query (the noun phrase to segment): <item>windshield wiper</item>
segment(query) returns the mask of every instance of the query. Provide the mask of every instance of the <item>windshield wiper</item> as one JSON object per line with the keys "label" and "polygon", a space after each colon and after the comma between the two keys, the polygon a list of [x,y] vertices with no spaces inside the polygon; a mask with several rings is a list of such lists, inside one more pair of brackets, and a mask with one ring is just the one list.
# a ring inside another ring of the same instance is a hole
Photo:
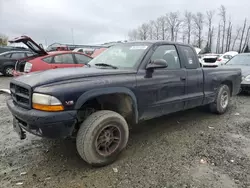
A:
{"label": "windshield wiper", "polygon": [[96,63],[95,66],[103,66],[110,67],[114,69],[118,69],[118,67],[108,64],[104,63]]}

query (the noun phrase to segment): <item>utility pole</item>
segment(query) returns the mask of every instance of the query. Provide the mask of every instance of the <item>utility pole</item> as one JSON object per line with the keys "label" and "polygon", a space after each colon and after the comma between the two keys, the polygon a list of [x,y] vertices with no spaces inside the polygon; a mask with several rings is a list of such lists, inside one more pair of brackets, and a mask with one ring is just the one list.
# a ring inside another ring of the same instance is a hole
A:
{"label": "utility pole", "polygon": [[72,27],[71,29],[72,40],[73,46],[74,44],[74,31]]}

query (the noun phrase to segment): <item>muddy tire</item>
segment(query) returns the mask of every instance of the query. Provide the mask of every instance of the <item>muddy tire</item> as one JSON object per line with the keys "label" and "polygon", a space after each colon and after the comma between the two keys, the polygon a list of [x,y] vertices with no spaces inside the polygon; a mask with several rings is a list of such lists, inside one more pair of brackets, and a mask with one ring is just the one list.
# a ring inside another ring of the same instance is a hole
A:
{"label": "muddy tire", "polygon": [[82,159],[88,163],[93,166],[104,166],[110,164],[115,161],[120,153],[125,147],[127,143],[129,135],[129,129],[126,120],[119,114],[115,112],[106,110],[101,110],[103,111],[98,111],[90,115],[81,125],[79,130],[77,134],[76,142],[77,150]]}
{"label": "muddy tire", "polygon": [[4,76],[8,76],[9,77],[13,76],[14,67],[12,66],[6,66],[3,71]]}
{"label": "muddy tire", "polygon": [[230,96],[231,96],[230,92],[230,88],[226,85],[221,85],[218,89],[216,96],[215,101],[209,105],[210,111],[214,113],[221,114],[225,113],[228,108],[228,107],[230,100]]}

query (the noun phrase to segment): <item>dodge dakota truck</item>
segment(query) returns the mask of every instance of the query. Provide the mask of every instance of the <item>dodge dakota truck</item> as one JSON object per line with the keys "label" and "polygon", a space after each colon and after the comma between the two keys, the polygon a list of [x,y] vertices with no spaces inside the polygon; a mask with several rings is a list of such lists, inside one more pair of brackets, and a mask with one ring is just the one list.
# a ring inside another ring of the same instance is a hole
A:
{"label": "dodge dakota truck", "polygon": [[208,106],[212,112],[219,114],[225,113],[229,105],[231,96],[238,94],[242,78],[240,69],[232,68],[220,68],[210,69],[201,67],[194,49],[188,45],[163,41],[143,41],[124,43],[111,47],[91,61],[83,68],[72,68],[49,70],[27,74],[13,79],[10,84],[11,97],[7,101],[7,105],[13,116],[13,127],[21,139],[25,139],[27,132],[43,137],[52,138],[76,137],[77,150],[82,159],[94,166],[103,166],[112,163],[126,146],[129,136],[129,127],[142,121],[172,113],[200,106]]}

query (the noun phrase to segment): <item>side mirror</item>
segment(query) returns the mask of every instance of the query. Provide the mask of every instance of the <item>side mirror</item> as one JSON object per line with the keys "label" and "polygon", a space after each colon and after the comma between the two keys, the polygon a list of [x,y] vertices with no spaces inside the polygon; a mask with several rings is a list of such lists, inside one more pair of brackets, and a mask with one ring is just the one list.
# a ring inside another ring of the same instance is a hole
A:
{"label": "side mirror", "polygon": [[157,59],[153,61],[146,66],[147,71],[149,69],[153,69],[164,68],[168,67],[167,61],[163,59]]}

